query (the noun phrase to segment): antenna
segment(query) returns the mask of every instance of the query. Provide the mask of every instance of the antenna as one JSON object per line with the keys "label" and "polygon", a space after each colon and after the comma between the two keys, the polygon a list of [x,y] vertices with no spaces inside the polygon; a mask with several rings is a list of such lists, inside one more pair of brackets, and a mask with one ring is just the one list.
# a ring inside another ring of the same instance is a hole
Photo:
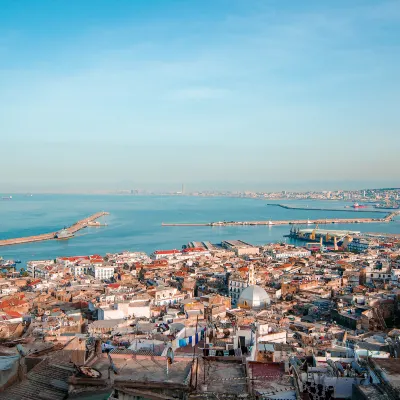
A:
{"label": "antenna", "polygon": [[117,376],[119,374],[119,370],[118,369],[113,362],[112,358],[111,357],[110,352],[107,352],[108,359],[110,364],[108,370],[108,379],[110,379],[111,373],[112,370]]}
{"label": "antenna", "polygon": [[170,346],[167,351],[166,359],[167,363],[166,368],[167,379],[169,375],[169,365],[173,365],[172,364],[174,360],[174,353],[172,348]]}

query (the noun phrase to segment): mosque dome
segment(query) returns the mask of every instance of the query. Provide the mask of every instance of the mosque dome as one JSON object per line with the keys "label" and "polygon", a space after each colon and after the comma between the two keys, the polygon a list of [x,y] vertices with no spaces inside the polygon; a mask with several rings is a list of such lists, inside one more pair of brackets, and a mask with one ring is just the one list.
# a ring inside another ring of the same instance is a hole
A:
{"label": "mosque dome", "polygon": [[265,308],[266,306],[270,305],[270,298],[268,294],[262,287],[255,285],[250,285],[242,292],[239,298],[238,303],[238,307],[247,307],[257,309]]}

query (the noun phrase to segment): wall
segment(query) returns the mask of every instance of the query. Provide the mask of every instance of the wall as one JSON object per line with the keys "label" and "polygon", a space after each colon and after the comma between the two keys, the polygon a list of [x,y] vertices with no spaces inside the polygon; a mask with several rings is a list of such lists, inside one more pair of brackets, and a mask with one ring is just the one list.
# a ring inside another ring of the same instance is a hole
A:
{"label": "wall", "polygon": [[282,343],[286,343],[287,341],[287,335],[286,331],[281,332],[273,333],[272,333],[258,337],[258,342],[265,342]]}
{"label": "wall", "polygon": [[0,356],[0,364],[4,366],[2,367],[7,369],[0,370],[0,391],[3,390],[14,382],[18,377],[19,355],[12,355],[8,356]]}
{"label": "wall", "polygon": [[98,311],[98,320],[105,320],[120,319],[124,318],[124,314],[122,310],[117,310],[106,308],[105,309],[99,308]]}

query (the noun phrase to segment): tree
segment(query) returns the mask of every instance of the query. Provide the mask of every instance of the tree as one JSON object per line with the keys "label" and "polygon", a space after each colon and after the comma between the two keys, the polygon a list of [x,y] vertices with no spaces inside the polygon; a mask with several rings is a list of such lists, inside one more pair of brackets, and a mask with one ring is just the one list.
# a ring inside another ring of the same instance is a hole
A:
{"label": "tree", "polygon": [[22,277],[26,277],[29,276],[28,272],[23,268],[20,269],[20,274]]}

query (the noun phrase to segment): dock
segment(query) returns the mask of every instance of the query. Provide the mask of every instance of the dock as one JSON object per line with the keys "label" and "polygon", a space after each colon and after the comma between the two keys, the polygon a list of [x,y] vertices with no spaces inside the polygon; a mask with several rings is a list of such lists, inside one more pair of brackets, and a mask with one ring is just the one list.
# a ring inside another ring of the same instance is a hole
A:
{"label": "dock", "polygon": [[226,226],[260,226],[264,225],[269,226],[296,225],[331,224],[345,224],[368,223],[387,223],[393,220],[396,216],[400,214],[400,211],[396,211],[389,213],[383,218],[337,218],[333,219],[331,218],[299,220],[284,220],[240,221],[224,221],[205,223],[162,223],[162,226],[207,226],[211,227]]}
{"label": "dock", "polygon": [[282,208],[290,210],[296,210],[317,211],[342,212],[363,213],[388,213],[388,211],[386,210],[376,210],[378,209],[368,210],[356,208],[345,208],[341,209],[335,208],[323,208],[309,207],[305,207],[291,206],[283,204],[268,203],[267,205],[269,206],[273,206]]}
{"label": "dock", "polygon": [[[0,240],[0,246],[5,246],[30,243],[49,240],[53,240],[57,232],[48,233],[32,236],[16,238]],[[99,218],[110,214],[107,212],[98,212],[88,217],[78,221],[72,225],[64,229],[69,233],[73,234],[85,228],[92,222]]]}

